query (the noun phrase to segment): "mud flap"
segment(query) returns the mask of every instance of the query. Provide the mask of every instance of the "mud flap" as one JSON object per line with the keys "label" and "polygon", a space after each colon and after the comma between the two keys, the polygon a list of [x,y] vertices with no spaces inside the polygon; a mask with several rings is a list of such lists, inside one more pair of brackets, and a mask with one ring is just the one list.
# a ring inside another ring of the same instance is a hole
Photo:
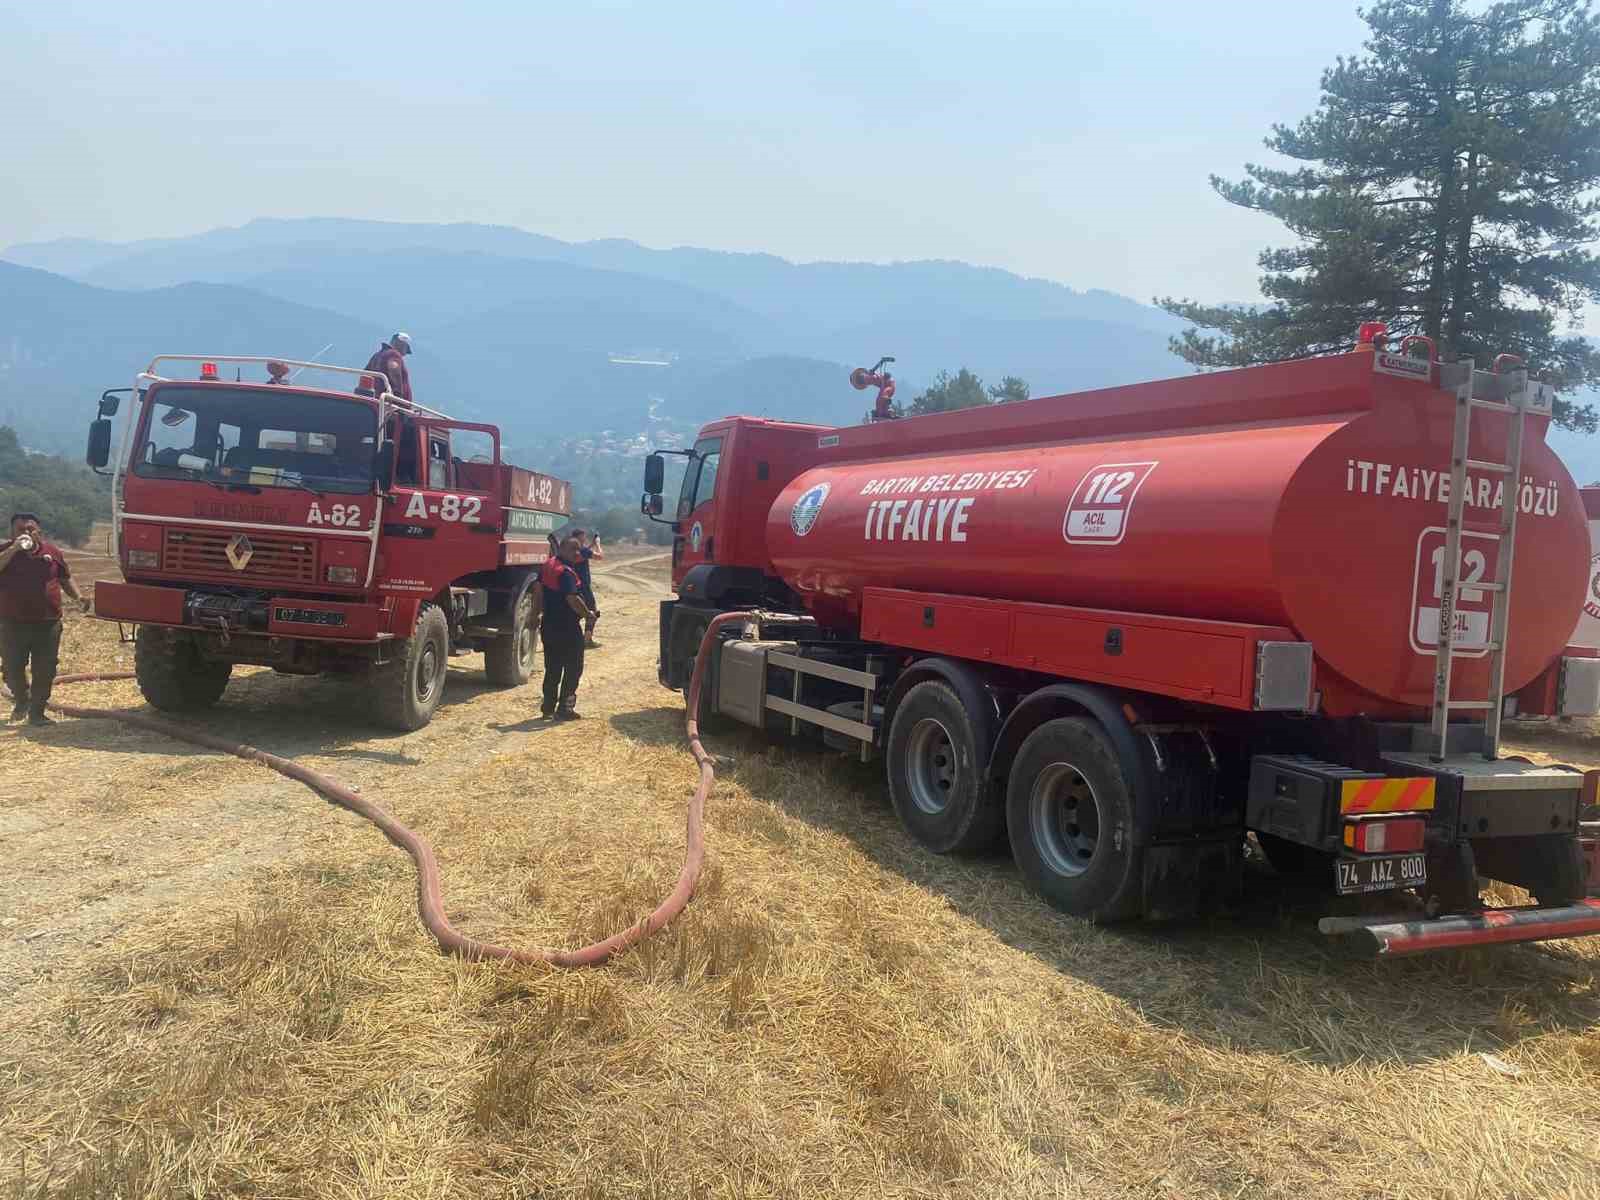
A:
{"label": "mud flap", "polygon": [[1225,907],[1236,899],[1242,886],[1243,832],[1237,831],[1225,835],[1150,845],[1145,848],[1143,859],[1144,918],[1152,920],[1171,920],[1213,913]]}
{"label": "mud flap", "polygon": [[1579,840],[1569,835],[1545,835],[1474,839],[1472,845],[1478,873],[1486,877],[1526,888],[1544,905],[1564,906],[1584,897],[1587,890],[1587,863]]}

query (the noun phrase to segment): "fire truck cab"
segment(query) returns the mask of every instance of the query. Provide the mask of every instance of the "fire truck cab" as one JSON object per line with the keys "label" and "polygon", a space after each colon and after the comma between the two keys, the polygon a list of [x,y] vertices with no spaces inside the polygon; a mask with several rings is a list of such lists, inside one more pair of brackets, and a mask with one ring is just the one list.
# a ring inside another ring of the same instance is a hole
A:
{"label": "fire truck cab", "polygon": [[[131,388],[106,391],[90,429],[87,462],[113,478],[113,538],[123,582],[103,582],[95,589],[95,616],[133,627],[137,681],[149,704],[166,711],[196,710],[220,699],[235,664],[265,665],[285,674],[343,673],[365,677],[377,719],[394,729],[411,730],[427,724],[441,701],[450,656],[482,649],[490,681],[505,688],[527,682],[533,665],[532,586],[549,549],[547,539],[571,511],[568,483],[503,463],[497,427],[459,420],[389,393],[384,376],[357,369],[258,357],[166,355],[154,359]],[[113,425],[125,397],[129,401],[112,470]],[[332,380],[316,386],[294,382],[304,370]]]}

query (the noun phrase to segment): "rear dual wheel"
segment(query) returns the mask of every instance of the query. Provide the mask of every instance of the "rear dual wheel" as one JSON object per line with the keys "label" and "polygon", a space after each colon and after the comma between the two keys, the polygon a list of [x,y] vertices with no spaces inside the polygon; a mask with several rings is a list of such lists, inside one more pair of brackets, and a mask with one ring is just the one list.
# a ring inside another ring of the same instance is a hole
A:
{"label": "rear dual wheel", "polygon": [[1062,911],[1102,923],[1139,917],[1143,906],[1143,854],[1132,837],[1135,815],[1131,786],[1118,755],[1102,727],[1089,718],[1071,717],[1044,722],[1025,739],[1012,763],[1003,805],[986,778],[995,738],[984,713],[972,714],[949,683],[933,679],[911,687],[897,706],[886,747],[886,768],[891,801],[902,823],[922,845],[940,854],[988,850],[1006,834],[1019,870],[1038,893]]}
{"label": "rear dual wheel", "polygon": [[525,685],[532,677],[536,654],[536,637],[533,627],[533,591],[531,585],[518,600],[512,614],[512,624],[509,632],[496,637],[485,646],[485,671],[488,681],[498,687],[507,688]]}
{"label": "rear dual wheel", "polygon": [[1099,724],[1075,716],[1044,722],[1025,739],[1012,765],[1006,796],[1006,827],[1017,866],[1035,889],[1057,909],[1098,922],[1128,920],[1140,915],[1143,899],[1142,854],[1133,841],[1134,810],[1131,789],[1117,754]]}

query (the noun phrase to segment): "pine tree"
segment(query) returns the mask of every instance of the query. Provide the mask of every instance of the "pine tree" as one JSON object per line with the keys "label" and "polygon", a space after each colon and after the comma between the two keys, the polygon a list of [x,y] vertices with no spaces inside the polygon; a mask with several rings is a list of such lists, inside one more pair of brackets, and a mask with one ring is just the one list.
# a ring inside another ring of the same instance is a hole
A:
{"label": "pine tree", "polygon": [[932,385],[913,398],[908,408],[910,415],[919,415],[988,405],[992,401],[985,392],[980,378],[966,367],[962,367],[954,377],[947,371],[940,371]]}
{"label": "pine tree", "polygon": [[[1230,203],[1273,215],[1300,239],[1297,246],[1264,251],[1259,258],[1268,305],[1241,309],[1166,298],[1156,303],[1196,325],[1171,341],[1173,350],[1198,367],[1231,367],[1348,350],[1362,321],[1383,320],[1394,335],[1422,334],[1434,339],[1445,357],[1471,357],[1482,365],[1501,352],[1515,353],[1563,392],[1600,384],[1600,350],[1576,331],[1583,306],[1600,301],[1600,259],[1583,248],[1600,238],[1594,189],[1600,184],[1600,25],[1585,0],[1505,0],[1477,10],[1460,0],[1382,0],[1360,13],[1372,31],[1363,57],[1341,58],[1323,74],[1320,108],[1293,128],[1275,124],[1266,147],[1302,164],[1287,170],[1247,163],[1240,183],[1211,177],[1212,186]],[[1558,399],[1557,423],[1593,433],[1598,422],[1594,407]]]}
{"label": "pine tree", "polygon": [[1031,397],[1028,383],[1019,377],[1007,375],[1003,377],[1000,384],[988,386],[987,391],[994,403],[1000,404],[1027,400]]}

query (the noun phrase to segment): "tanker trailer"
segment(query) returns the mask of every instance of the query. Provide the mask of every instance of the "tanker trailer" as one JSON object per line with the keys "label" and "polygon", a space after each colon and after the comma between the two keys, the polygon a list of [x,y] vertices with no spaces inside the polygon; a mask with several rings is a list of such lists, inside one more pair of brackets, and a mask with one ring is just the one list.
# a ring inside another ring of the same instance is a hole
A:
{"label": "tanker trailer", "polygon": [[[1366,932],[1381,953],[1600,933],[1579,810],[1593,782],[1574,767],[1540,766],[1499,754],[1502,713],[1590,714],[1600,707],[1600,658],[1567,643],[1587,583],[1588,529],[1577,487],[1544,440],[1553,396],[1504,355],[1492,371],[1424,356],[1383,351],[1379,328],[1348,354],[843,428],[736,417],[707,424],[692,448],[674,516],[673,599],[661,605],[659,679],[684,689],[710,618],[729,609],[748,613],[741,632],[710,647],[700,713],[821,740],[883,762],[890,800],[909,833],[935,853],[974,852],[1006,840],[1031,886],[1063,911],[1101,922],[1194,914],[1235,892],[1251,834],[1277,870],[1319,882],[1332,897],[1389,893],[1386,917],[1329,916],[1326,932]],[[1533,904],[1484,910],[1480,876],[1527,888]],[[661,520],[663,460],[647,459],[644,512]]]}

